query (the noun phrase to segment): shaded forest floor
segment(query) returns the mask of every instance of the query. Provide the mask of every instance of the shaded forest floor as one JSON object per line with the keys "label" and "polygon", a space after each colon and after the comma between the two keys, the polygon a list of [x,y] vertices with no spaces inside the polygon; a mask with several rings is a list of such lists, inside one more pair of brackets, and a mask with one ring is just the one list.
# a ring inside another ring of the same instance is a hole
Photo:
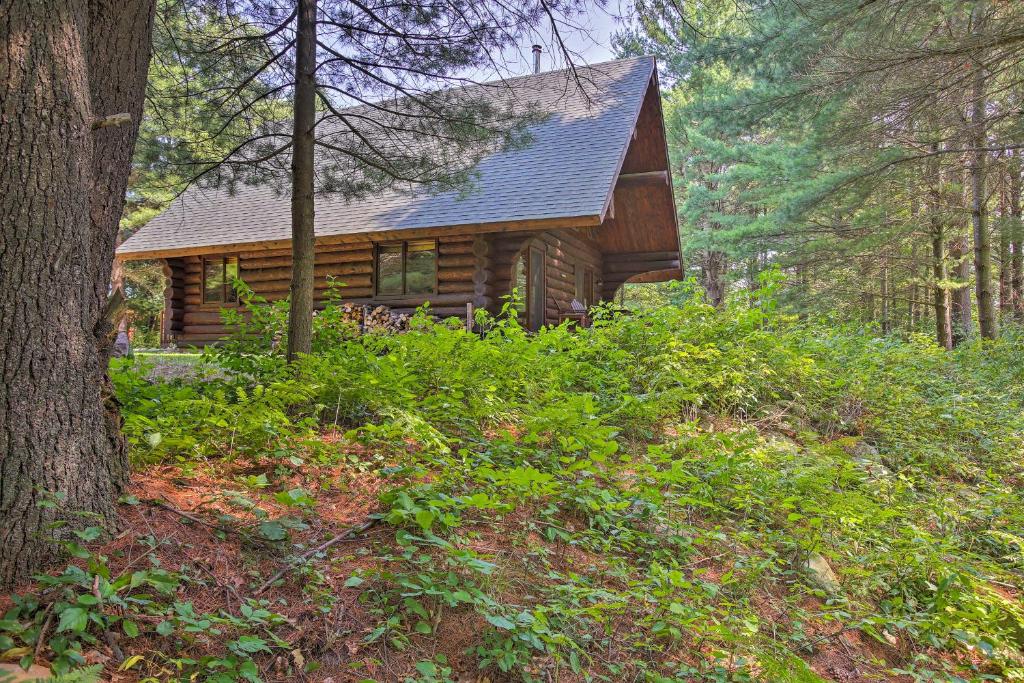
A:
{"label": "shaded forest floor", "polygon": [[[258,604],[280,616],[267,652],[257,656],[262,679],[351,682],[422,680],[422,662],[445,662],[451,681],[521,681],[520,672],[479,671],[476,653],[489,622],[470,608],[458,606],[429,610],[430,632],[405,634],[391,642],[382,637],[367,643],[381,624],[383,602],[365,599],[367,584],[351,585],[351,578],[383,572],[407,552],[388,525],[375,524],[300,562],[295,553],[268,541],[258,531],[259,520],[288,518],[294,507],[277,499],[281,491],[317,491],[300,516],[307,528],[290,534],[289,541],[301,557],[338,536],[367,524],[383,511],[377,496],[396,483],[357,466],[282,466],[270,461],[243,465],[200,467],[184,475],[178,466],[153,467],[134,476],[127,496],[119,507],[119,531],[110,539],[89,544],[89,551],[104,558],[112,576],[123,575],[142,565],[158,566],[181,577],[173,601],[191,605],[197,614],[239,614],[243,605]],[[778,577],[751,588],[746,598],[751,624],[800,624],[801,640],[792,644],[792,654],[810,667],[805,673],[796,659],[776,653],[770,665],[788,669],[771,675],[786,679],[841,681],[914,680],[890,672],[912,661],[915,650],[892,635],[883,643],[844,623],[825,593],[807,579],[805,568],[794,566],[791,577]],[[560,577],[572,575],[574,583],[611,594],[629,590],[629,580],[610,571],[604,552],[573,541],[572,534],[587,520],[563,517],[564,537],[551,538],[552,521],[538,514],[544,502],[536,501],[513,514],[494,518],[485,515],[460,527],[461,547],[492,566],[485,575],[512,603],[521,602],[534,588],[558,589]],[[84,652],[85,663],[104,665],[104,679],[129,682],[151,677],[163,680],[179,674],[177,659],[186,652],[229,657],[227,631],[197,633],[176,653],[160,635],[127,639],[123,633]],[[688,635],[669,647],[656,646],[649,655],[651,664],[677,663],[695,674],[712,663],[723,681],[747,668],[755,679],[765,672],[750,656],[721,650]],[[743,541],[708,523],[709,542],[689,553],[682,569],[685,580],[718,587],[742,557]],[[632,637],[634,609],[614,609],[603,625],[605,645],[590,656],[621,667],[620,680],[634,680],[639,671],[626,663],[635,655],[618,641]],[[537,680],[581,681],[587,678],[551,657],[537,654],[526,665]],[[364,449],[358,445],[339,443],[337,434],[328,433],[324,440],[358,460]],[[125,672],[118,667],[130,656],[144,657]],[[243,485],[265,475],[270,483],[266,488]],[[266,580],[283,570],[286,574],[263,591]],[[644,573],[643,557],[636,557],[638,575]],[[434,591],[454,588],[441,581]],[[249,631],[256,624],[245,624],[237,632]]]}
{"label": "shaded forest floor", "polygon": [[713,310],[694,300],[633,317],[608,317],[589,330],[524,334],[513,321],[499,321],[485,337],[423,321],[410,333],[392,337],[352,337],[345,331],[320,328],[316,352],[290,368],[250,336],[207,353],[184,377],[157,373],[144,358],[115,363],[113,371],[136,470],[112,531],[80,521],[64,543],[71,560],[1,601],[0,658],[49,668],[66,680],[310,681],[403,683],[549,681],[733,682],[1004,681],[1023,674],[1024,485],[1024,349],[1012,329],[1000,344],[968,345],[949,355],[922,338],[899,339],[797,324],[764,307]]}

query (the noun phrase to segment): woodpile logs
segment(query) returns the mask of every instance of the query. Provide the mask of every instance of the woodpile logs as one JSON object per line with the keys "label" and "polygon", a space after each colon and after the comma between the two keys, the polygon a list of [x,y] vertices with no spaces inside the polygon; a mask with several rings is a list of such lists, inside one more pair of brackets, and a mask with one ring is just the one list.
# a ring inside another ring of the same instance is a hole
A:
{"label": "woodpile logs", "polygon": [[399,333],[407,331],[409,327],[410,315],[402,313],[397,313],[385,306],[378,306],[364,313],[363,330],[367,333]]}

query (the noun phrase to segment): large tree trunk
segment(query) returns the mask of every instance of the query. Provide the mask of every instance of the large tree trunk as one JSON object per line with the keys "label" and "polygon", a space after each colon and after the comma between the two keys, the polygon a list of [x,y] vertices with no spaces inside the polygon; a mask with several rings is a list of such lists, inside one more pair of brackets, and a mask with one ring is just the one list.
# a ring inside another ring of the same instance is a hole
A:
{"label": "large tree trunk", "polygon": [[[986,80],[984,64],[978,55],[974,70],[972,86],[970,121],[970,140],[972,148],[968,169],[971,197],[971,217],[974,247],[975,283],[980,335],[984,338],[993,339],[997,337],[997,325],[992,282],[992,246],[987,224],[985,168],[986,154],[982,149],[986,140]],[[984,18],[985,0],[977,0],[972,13],[972,23],[976,32],[980,31],[980,25]]]}
{"label": "large tree trunk", "polygon": [[[972,308],[972,299],[970,287],[966,285],[954,289],[950,291],[951,305],[951,313],[953,332],[953,342],[955,346],[972,334],[973,327]],[[948,254],[951,261],[955,264],[952,271],[954,278],[960,282],[969,283],[971,276],[971,262],[967,257],[967,238],[960,236],[952,239],[948,246]]]}
{"label": "large tree trunk", "polygon": [[725,278],[727,266],[727,261],[725,253],[717,250],[708,250],[704,255],[701,266],[703,283],[708,303],[720,309],[725,302]]}
{"label": "large tree trunk", "polygon": [[[953,349],[953,334],[950,307],[950,294],[945,285],[948,278],[945,255],[945,218],[943,214],[943,196],[945,179],[940,160],[934,155],[928,167],[929,182],[931,183],[929,216],[934,286],[933,294],[936,323],[936,339],[938,344],[947,350]],[[932,152],[938,152],[940,146],[936,143],[932,148]]]}
{"label": "large tree trunk", "polygon": [[936,319],[936,338],[939,345],[948,350],[953,349],[953,335],[949,301],[949,291],[943,286],[947,276],[944,254],[944,231],[941,218],[935,217],[932,223],[932,248],[933,274],[935,282],[934,291],[934,308]]}
{"label": "large tree trunk", "polygon": [[880,272],[880,288],[881,314],[880,324],[883,335],[888,335],[892,328],[889,283],[890,276],[889,271],[890,268],[888,251],[882,253],[882,262]]}
{"label": "large tree trunk", "polygon": [[292,159],[292,192],[291,207],[292,229],[292,269],[287,354],[289,361],[311,351],[314,296],[314,269],[315,247],[314,218],[314,180],[316,36],[317,0],[298,0],[297,22]]}
{"label": "large tree trunk", "polygon": [[[0,5],[0,233],[0,451],[0,585],[8,585],[30,574],[56,555],[55,539],[69,527],[85,522],[82,512],[109,518],[129,472],[120,434],[116,408],[104,391],[110,328],[105,314],[114,244],[143,100],[154,0],[97,1],[15,0]],[[93,129],[95,119],[122,112],[132,114],[131,125]],[[53,500],[54,506],[39,506],[43,500]]]}
{"label": "large tree trunk", "polygon": [[867,256],[859,261],[858,270],[860,275],[859,280],[861,291],[861,320],[866,325],[873,323],[875,319],[875,296],[872,283],[871,274],[871,262]]}
{"label": "large tree trunk", "polygon": [[1020,151],[1018,150],[1011,159],[1009,165],[1010,170],[1009,211],[1013,232],[1011,238],[1011,295],[1014,315],[1019,319],[1024,319],[1024,251],[1024,222],[1022,222],[1022,191]]}
{"label": "large tree trunk", "polygon": [[1012,276],[1011,245],[1014,228],[1009,216],[1008,205],[1009,199],[1006,185],[1001,182],[998,211],[999,219],[999,231],[998,262],[999,266],[998,291],[999,301],[998,306],[1000,315],[1009,315],[1012,311],[1013,305],[1012,298]]}

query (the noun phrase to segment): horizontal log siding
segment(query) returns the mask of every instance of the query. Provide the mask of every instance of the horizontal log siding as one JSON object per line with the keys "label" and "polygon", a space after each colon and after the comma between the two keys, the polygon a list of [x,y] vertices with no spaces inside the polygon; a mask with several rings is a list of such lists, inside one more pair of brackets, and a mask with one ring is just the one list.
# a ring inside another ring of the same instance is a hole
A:
{"label": "horizontal log siding", "polygon": [[163,272],[166,279],[166,285],[164,293],[164,303],[163,338],[173,341],[184,333],[186,308],[185,297],[185,283],[186,273],[184,259],[166,259],[163,264]]}
{"label": "horizontal log siding", "polygon": [[[440,237],[438,247],[438,294],[379,298],[373,297],[373,243],[317,245],[314,272],[315,301],[322,307],[331,280],[344,284],[340,291],[343,300],[357,304],[386,305],[398,312],[411,312],[429,300],[436,316],[465,315],[466,304],[475,300],[487,303],[478,293],[474,278],[477,258],[474,252],[474,243],[481,240],[470,235]],[[165,293],[165,300],[175,339],[179,346],[201,346],[221,338],[230,331],[221,322],[221,304],[202,304],[202,259],[198,255],[166,260],[165,274],[174,274]],[[270,302],[288,298],[291,273],[291,250],[280,249],[222,254],[238,257],[240,277],[258,295]],[[169,298],[172,290],[177,298]]]}
{"label": "horizontal log siding", "polygon": [[595,241],[570,229],[571,230],[550,231],[537,238],[546,245],[545,271],[546,283],[545,312],[545,324],[557,324],[559,313],[569,311],[571,302],[576,296],[576,272],[589,268],[593,270],[595,279],[594,290],[596,295],[601,291],[600,282],[602,275],[602,255]]}
{"label": "horizontal log siding", "polygon": [[618,289],[630,278],[647,272],[680,268],[679,253],[672,251],[647,252],[610,254],[605,255],[605,273],[602,294],[606,299],[613,299]]}
{"label": "horizontal log siding", "polygon": [[576,271],[586,268],[592,269],[595,275],[595,296],[601,296],[602,256],[597,242],[583,231],[576,229],[564,229],[537,233],[506,233],[491,239],[491,262],[494,297],[499,305],[501,297],[508,296],[512,288],[512,265],[516,256],[522,253],[532,244],[542,244],[545,252],[545,324],[557,324],[559,312],[569,311],[571,301],[576,297]]}

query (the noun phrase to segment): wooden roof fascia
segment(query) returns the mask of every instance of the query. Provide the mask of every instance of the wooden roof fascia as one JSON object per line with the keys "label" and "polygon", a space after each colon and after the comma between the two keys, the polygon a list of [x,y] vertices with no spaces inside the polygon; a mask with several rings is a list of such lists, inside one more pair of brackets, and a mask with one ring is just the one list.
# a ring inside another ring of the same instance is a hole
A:
{"label": "wooden roof fascia", "polygon": [[[316,238],[316,245],[338,244],[373,243],[387,241],[414,239],[421,237],[502,233],[521,231],[539,231],[569,228],[597,228],[604,219],[599,215],[584,216],[518,220],[495,223],[481,223],[396,230],[375,231],[337,235],[324,235]],[[174,258],[244,251],[269,251],[291,248],[291,239],[236,243],[121,253],[115,255],[118,261],[129,261]]]}
{"label": "wooden roof fascia", "polygon": [[656,61],[652,60],[651,73],[647,81],[647,85],[632,116],[632,123],[629,136],[624,142],[615,169],[612,180],[600,213],[601,222],[603,222],[606,216],[613,198],[616,185],[630,147],[630,142],[638,137],[637,127],[647,93],[653,82],[657,88],[656,74],[657,70]]}
{"label": "wooden roof fascia", "polygon": [[661,135],[664,142],[664,150],[666,162],[666,175],[669,191],[673,223],[675,230],[677,248],[680,259],[680,273],[682,277],[683,265],[683,255],[680,235],[678,211],[674,190],[672,175],[671,159],[669,152],[664,116],[657,73],[656,61],[652,76],[658,97],[654,99],[657,109]]}

